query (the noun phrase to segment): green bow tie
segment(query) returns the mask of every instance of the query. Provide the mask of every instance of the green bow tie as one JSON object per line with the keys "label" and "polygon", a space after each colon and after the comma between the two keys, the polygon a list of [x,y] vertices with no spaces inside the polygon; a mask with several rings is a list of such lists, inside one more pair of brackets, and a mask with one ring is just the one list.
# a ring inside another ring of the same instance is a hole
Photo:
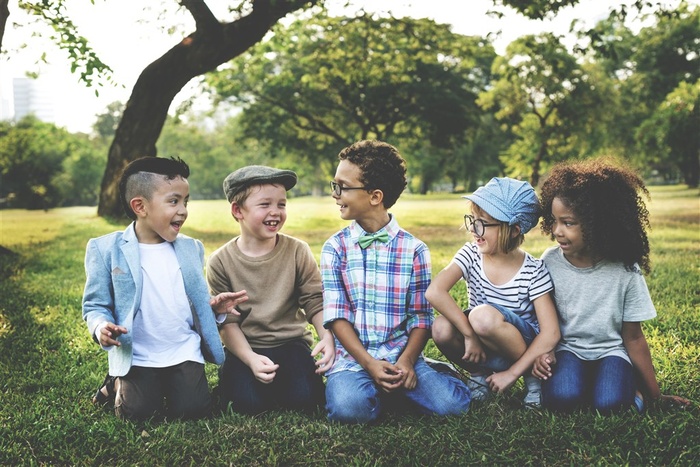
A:
{"label": "green bow tie", "polygon": [[360,237],[358,242],[361,248],[365,249],[376,240],[386,244],[389,240],[389,236],[385,229],[381,231],[370,234],[366,234]]}

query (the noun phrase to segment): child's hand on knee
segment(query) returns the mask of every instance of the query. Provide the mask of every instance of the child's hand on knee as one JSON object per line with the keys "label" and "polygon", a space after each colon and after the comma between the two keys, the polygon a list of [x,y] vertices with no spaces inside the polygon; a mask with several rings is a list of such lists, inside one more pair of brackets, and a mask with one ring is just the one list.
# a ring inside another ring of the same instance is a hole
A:
{"label": "child's hand on knee", "polygon": [[257,380],[265,384],[272,383],[276,375],[276,371],[280,366],[265,356],[256,354],[251,363],[250,368]]}

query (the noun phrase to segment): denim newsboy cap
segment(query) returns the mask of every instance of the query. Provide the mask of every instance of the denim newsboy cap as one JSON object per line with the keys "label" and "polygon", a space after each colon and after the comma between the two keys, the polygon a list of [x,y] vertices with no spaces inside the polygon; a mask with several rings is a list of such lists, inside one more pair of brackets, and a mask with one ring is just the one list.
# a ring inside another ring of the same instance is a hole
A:
{"label": "denim newsboy cap", "polygon": [[290,170],[283,170],[265,166],[255,165],[240,168],[229,174],[225,179],[223,183],[223,189],[229,203],[236,194],[250,186],[254,185],[269,184],[282,184],[288,191],[297,184],[297,177],[296,173]]}
{"label": "denim newsboy cap", "polygon": [[464,197],[474,203],[496,220],[509,223],[509,225],[520,225],[523,235],[537,225],[540,217],[540,203],[533,187],[527,182],[505,177],[505,178],[494,177],[485,185],[479,188],[473,193]]}

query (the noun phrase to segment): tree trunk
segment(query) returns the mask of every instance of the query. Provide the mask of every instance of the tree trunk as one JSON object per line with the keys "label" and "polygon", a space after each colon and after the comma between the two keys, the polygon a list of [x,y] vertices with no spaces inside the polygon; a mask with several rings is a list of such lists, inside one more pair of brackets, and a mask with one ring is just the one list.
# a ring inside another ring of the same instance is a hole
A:
{"label": "tree trunk", "polygon": [[8,6],[9,0],[0,0],[0,50],[2,50],[2,45],[6,24],[10,14]]}
{"label": "tree trunk", "polygon": [[156,156],[156,143],[165,121],[170,104],[179,91],[193,78],[212,70],[242,53],[261,39],[280,18],[293,11],[315,4],[320,0],[253,0],[253,10],[247,15],[231,23],[219,23],[202,0],[180,0],[180,4],[189,10],[196,22],[196,31],[145,68],[136,82],[110,147],[107,164],[102,180],[98,211],[98,215],[105,217],[123,217],[118,188],[119,177],[125,166],[136,158],[147,156]]}

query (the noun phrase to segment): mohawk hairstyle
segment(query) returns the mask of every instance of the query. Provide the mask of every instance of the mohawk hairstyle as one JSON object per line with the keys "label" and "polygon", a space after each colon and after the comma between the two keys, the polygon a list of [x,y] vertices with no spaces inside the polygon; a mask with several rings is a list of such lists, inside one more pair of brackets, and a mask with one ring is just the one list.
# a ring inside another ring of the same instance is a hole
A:
{"label": "mohawk hairstyle", "polygon": [[[152,177],[159,175],[163,176],[165,180],[172,180],[178,177],[187,179],[190,173],[189,166],[179,157],[164,158],[152,157],[142,157],[131,162],[126,166],[121,176],[119,183],[119,192],[120,198],[124,211],[130,219],[135,220],[136,216],[130,207],[129,200],[136,196],[144,196],[148,199],[152,195],[154,187],[152,181]],[[140,183],[134,183],[137,174],[142,174],[146,175]]]}

